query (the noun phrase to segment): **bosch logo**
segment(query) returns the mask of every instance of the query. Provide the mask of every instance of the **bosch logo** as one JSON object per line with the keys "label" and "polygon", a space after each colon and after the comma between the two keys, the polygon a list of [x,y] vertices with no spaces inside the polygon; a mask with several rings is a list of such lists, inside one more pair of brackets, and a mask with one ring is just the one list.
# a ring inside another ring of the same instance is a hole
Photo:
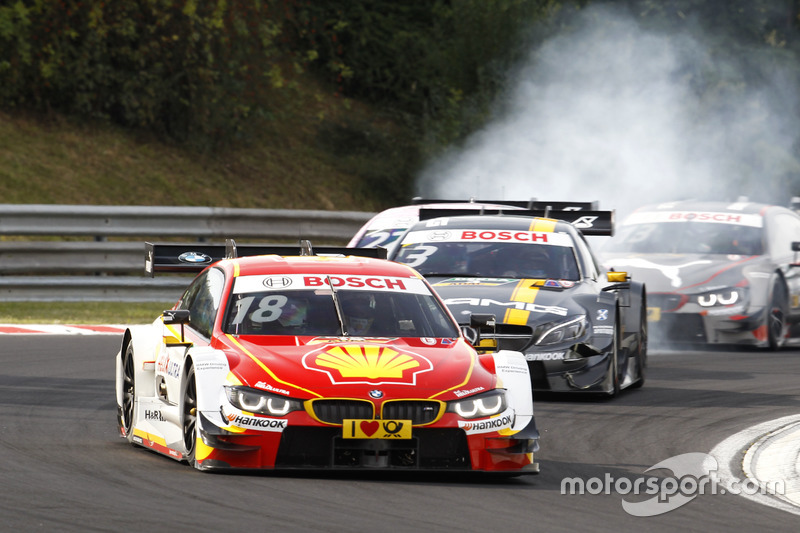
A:
{"label": "bosch logo", "polygon": [[212,259],[209,255],[203,253],[197,252],[185,252],[178,257],[178,261],[185,263],[190,263],[194,264],[203,263],[210,263]]}
{"label": "bosch logo", "polygon": [[263,285],[269,288],[284,288],[289,286],[293,283],[291,279],[287,277],[268,277],[263,280]]}

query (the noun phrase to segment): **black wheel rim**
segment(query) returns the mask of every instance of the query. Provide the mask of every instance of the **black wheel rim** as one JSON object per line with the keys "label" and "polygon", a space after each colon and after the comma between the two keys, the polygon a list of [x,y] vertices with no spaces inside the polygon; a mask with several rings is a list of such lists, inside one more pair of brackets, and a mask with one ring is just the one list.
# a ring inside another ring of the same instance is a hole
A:
{"label": "black wheel rim", "polygon": [[184,395],[183,420],[184,418],[183,431],[184,444],[186,449],[187,455],[193,456],[196,438],[196,388],[194,374],[191,370],[187,376],[186,389]]}
{"label": "black wheel rim", "polygon": [[132,347],[130,345],[126,348],[123,360],[123,374],[122,397],[122,423],[126,433],[129,432],[132,426],[134,405],[134,381],[135,379]]}

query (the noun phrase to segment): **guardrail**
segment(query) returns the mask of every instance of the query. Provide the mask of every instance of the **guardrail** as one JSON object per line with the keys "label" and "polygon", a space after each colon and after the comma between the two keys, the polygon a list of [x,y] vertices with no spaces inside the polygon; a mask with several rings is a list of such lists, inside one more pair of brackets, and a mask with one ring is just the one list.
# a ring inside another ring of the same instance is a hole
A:
{"label": "guardrail", "polygon": [[227,238],[256,241],[260,243],[306,239],[318,244],[344,244],[374,214],[365,212],[198,207],[41,205],[0,204],[0,297],[7,301],[176,301],[188,282],[187,276],[165,276],[153,279],[143,276],[145,240],[190,239],[205,242],[223,242]]}

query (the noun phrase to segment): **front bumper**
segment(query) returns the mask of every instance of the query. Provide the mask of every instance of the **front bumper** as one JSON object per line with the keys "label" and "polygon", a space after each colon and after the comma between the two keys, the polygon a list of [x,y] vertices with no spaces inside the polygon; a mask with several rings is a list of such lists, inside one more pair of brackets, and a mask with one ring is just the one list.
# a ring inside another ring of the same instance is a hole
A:
{"label": "front bumper", "polygon": [[763,347],[768,345],[768,337],[766,323],[767,308],[746,309],[742,312],[724,313],[709,311],[684,311],[666,312],[657,307],[648,307],[649,340],[652,346],[689,345],[717,344],[722,345],[742,345]]}
{"label": "front bumper", "polygon": [[[525,356],[530,359],[528,363],[530,371],[532,386],[535,392],[605,393],[613,392],[612,356],[610,351],[594,355],[582,356],[571,350],[566,351],[531,353]],[[562,359],[546,360],[549,354],[563,354]]]}
{"label": "front bumper", "polygon": [[504,436],[497,433],[469,434],[459,427],[414,427],[412,439],[395,440],[373,439],[344,439],[340,426],[309,426],[291,425],[281,432],[251,432],[232,434],[213,424],[205,417],[201,424],[196,456],[197,466],[202,470],[238,469],[303,470],[371,470],[420,471],[475,471],[538,474],[538,464],[533,461],[533,452],[538,449],[538,436],[524,431],[517,436]]}

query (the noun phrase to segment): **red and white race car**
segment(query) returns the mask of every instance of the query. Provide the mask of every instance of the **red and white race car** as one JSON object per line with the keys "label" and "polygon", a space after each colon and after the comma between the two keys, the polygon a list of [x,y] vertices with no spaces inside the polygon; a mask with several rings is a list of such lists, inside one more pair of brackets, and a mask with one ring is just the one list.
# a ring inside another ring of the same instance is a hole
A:
{"label": "red and white race car", "polygon": [[[533,453],[538,447],[530,379],[523,354],[507,351],[478,355],[463,331],[424,278],[410,267],[381,259],[384,250],[264,246],[206,245],[146,244],[146,271],[200,271],[175,306],[149,325],[131,326],[125,333],[116,360],[116,396],[120,435],[135,445],[146,447],[201,469],[368,469],[481,471],[511,474],[538,473]],[[491,316],[475,316],[476,329],[491,322]]]}

